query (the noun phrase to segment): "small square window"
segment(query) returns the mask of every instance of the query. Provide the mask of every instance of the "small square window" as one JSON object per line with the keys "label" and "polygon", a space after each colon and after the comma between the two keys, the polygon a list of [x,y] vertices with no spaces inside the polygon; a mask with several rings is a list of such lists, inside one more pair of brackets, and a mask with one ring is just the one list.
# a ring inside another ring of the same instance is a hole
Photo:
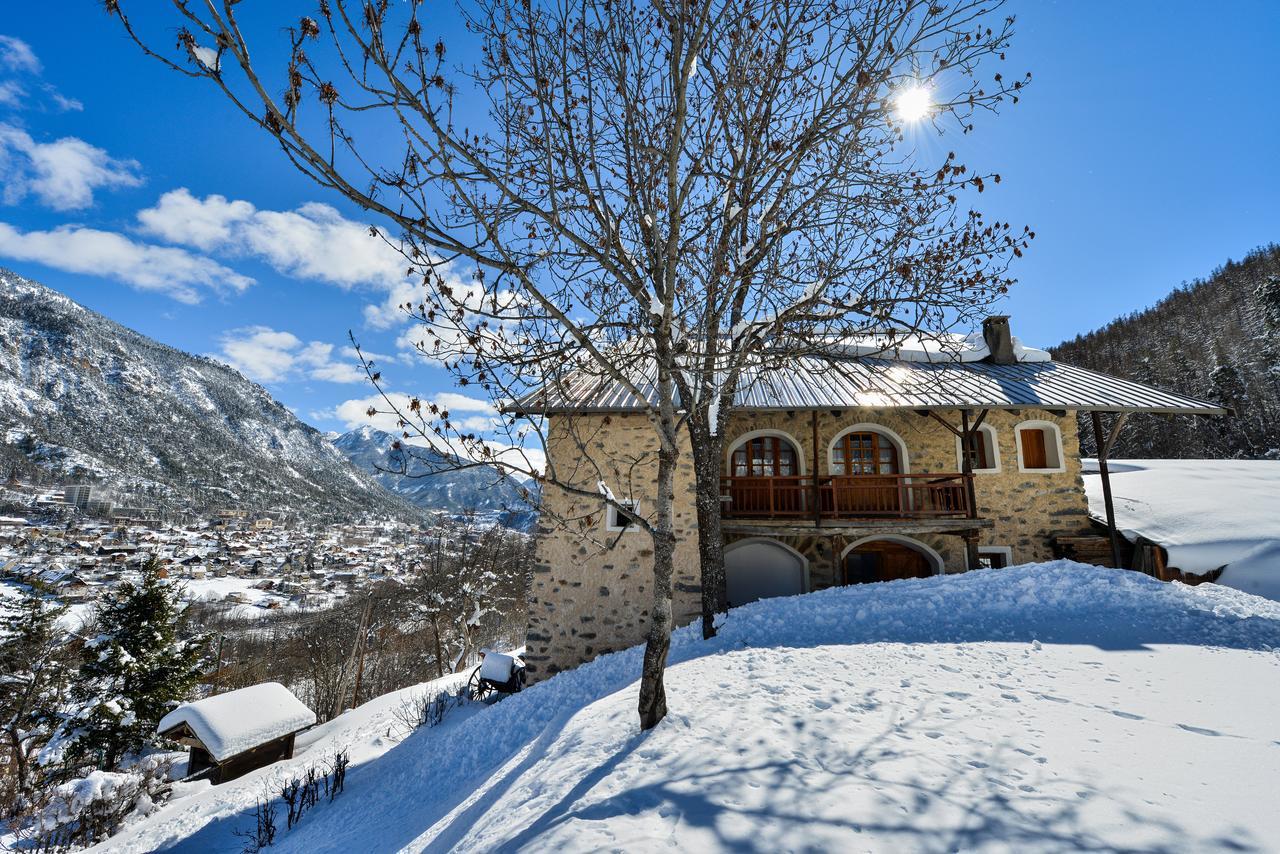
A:
{"label": "small square window", "polygon": [[1030,472],[1060,472],[1064,470],[1061,434],[1056,426],[1042,422],[1020,425],[1017,432],[1020,470]]}
{"label": "small square window", "polygon": [[[611,504],[606,509],[607,530],[618,532],[636,529],[638,527],[630,517]],[[628,499],[622,499],[617,502],[630,509],[634,510],[638,508],[638,502]]]}
{"label": "small square window", "polygon": [[978,551],[978,568],[1004,568],[1012,565],[1011,547],[1001,546],[991,546],[983,547],[979,546]]}

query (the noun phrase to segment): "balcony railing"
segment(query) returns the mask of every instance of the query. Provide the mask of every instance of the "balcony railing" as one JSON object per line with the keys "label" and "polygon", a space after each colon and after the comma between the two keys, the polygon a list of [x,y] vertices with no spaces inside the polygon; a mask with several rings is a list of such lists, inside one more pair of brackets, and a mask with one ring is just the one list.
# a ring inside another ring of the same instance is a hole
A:
{"label": "balcony railing", "polygon": [[722,505],[724,519],[812,519],[816,521],[872,518],[885,519],[925,519],[973,516],[970,494],[972,476],[959,473],[928,474],[829,476],[798,476],[770,477],[736,476],[722,478]]}

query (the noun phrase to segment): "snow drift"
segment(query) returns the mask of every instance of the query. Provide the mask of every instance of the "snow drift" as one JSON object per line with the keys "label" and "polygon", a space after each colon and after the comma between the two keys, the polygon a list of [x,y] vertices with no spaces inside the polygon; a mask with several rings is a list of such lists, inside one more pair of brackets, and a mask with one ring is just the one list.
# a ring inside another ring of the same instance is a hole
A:
{"label": "snow drift", "polygon": [[[1264,848],[1280,836],[1280,818],[1270,802],[1280,771],[1273,715],[1280,697],[1280,605],[1222,587],[1164,584],[1135,573],[1059,562],[843,589],[759,602],[733,611],[718,638],[705,643],[691,626],[675,633],[668,680],[672,713],[652,733],[637,732],[634,707],[640,648],[609,655],[473,713],[449,719],[350,769],[345,794],[276,841],[280,851],[507,850],[1067,850],[1086,849],[1199,850]],[[234,849],[233,828],[247,826],[255,787],[219,787],[168,806],[103,847],[113,851]],[[217,821],[199,799],[215,793],[221,800]]]}

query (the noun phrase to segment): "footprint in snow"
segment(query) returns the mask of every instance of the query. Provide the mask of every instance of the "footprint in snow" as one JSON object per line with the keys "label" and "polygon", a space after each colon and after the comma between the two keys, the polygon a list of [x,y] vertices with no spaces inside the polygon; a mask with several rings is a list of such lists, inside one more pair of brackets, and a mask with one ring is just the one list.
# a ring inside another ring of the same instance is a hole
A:
{"label": "footprint in snow", "polygon": [[1137,714],[1125,712],[1118,710],[1111,710],[1112,714],[1119,717],[1130,720],[1146,720],[1143,716]]}
{"label": "footprint in snow", "polygon": [[1212,729],[1193,726],[1185,724],[1177,724],[1179,728],[1192,733],[1208,736],[1222,737],[1224,733]]}

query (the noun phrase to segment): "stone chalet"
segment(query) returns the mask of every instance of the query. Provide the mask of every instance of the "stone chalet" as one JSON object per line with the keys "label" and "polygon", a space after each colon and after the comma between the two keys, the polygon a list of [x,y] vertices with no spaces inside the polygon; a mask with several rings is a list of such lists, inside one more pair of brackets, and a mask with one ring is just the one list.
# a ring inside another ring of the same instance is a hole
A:
{"label": "stone chalet", "polygon": [[[1128,413],[1223,415],[1227,411],[1209,403],[1050,360],[1048,353],[1023,347],[1010,334],[1007,317],[991,317],[984,323],[983,337],[953,348],[918,339],[914,347],[854,344],[825,356],[797,356],[787,368],[756,371],[745,379],[727,416],[722,498],[728,602],[732,606],[769,596],[798,594],[834,586],[932,575],[1052,559],[1056,539],[1089,534],[1091,524],[1081,474],[1077,413],[1091,413],[1095,430],[1101,431],[1101,413],[1116,414],[1099,444],[1104,456]],[[547,525],[538,531],[525,659],[534,682],[604,653],[642,643],[649,619],[652,543],[647,535],[601,503],[548,486],[543,499],[555,517],[588,519],[590,537]],[[593,494],[602,479],[619,499],[645,511],[656,474],[656,437],[640,402],[623,384],[598,378],[570,384],[565,392],[538,391],[511,409],[548,416],[547,455],[559,475]],[[673,610],[678,626],[701,614],[692,460],[687,450],[681,455],[675,490],[676,556]]]}

